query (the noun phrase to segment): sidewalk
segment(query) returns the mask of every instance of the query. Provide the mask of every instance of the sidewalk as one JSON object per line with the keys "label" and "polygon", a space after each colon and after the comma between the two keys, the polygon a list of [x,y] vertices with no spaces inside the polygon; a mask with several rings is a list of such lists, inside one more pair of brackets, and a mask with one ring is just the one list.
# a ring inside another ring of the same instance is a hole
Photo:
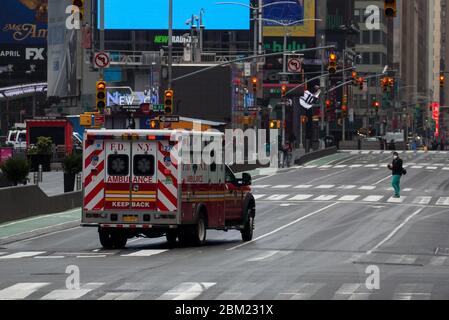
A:
{"label": "sidewalk", "polygon": [[[42,182],[39,182],[39,187],[49,196],[59,195],[64,193],[64,175],[63,171],[54,171],[50,172],[43,172]],[[35,185],[33,178],[33,172],[29,176],[29,184]],[[76,188],[76,180],[75,182],[75,190]]]}

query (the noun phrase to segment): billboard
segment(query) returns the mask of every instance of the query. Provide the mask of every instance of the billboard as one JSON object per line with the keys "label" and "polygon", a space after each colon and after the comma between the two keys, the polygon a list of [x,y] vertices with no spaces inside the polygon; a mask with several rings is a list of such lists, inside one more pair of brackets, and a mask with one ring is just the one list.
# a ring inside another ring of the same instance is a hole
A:
{"label": "billboard", "polygon": [[0,21],[0,44],[7,44],[38,45],[45,46],[47,38],[47,0],[1,0]]}
{"label": "billboard", "polygon": [[[197,0],[193,1],[179,0],[173,0],[173,26],[174,30],[185,30],[190,29],[190,25],[186,21],[194,15],[199,16],[203,8],[203,24],[207,30],[248,30],[250,27],[250,12],[249,8],[239,5],[217,5],[218,0]],[[168,29],[168,1],[152,0],[129,0],[125,3],[120,0],[107,0],[105,3],[105,29],[155,30],[164,30]],[[238,1],[249,6],[249,0]],[[98,9],[101,2],[98,0]]]}
{"label": "billboard", "polygon": [[[315,4],[315,0],[289,0],[297,4],[287,4],[271,5],[264,8],[264,18],[271,20],[278,21],[279,23],[267,21],[264,21],[264,32],[263,30],[264,37],[282,37],[284,34],[284,27],[280,24],[287,24],[298,21],[310,19],[315,19],[315,15],[316,9]],[[315,37],[315,21],[303,21],[294,24],[287,29],[290,37]],[[272,4],[280,1],[278,0],[263,0],[264,5]]]}

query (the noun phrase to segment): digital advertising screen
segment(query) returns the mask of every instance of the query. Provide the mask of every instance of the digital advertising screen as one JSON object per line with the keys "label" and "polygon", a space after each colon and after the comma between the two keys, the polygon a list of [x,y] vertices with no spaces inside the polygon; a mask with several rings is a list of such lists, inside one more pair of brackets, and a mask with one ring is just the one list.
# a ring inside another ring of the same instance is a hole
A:
{"label": "digital advertising screen", "polygon": [[[221,0],[197,0],[193,1],[177,0],[173,0],[173,30],[185,30],[190,29],[190,24],[186,21],[191,19],[192,15],[200,17],[200,12],[203,12],[203,24],[206,30],[248,30],[250,27],[250,10],[248,7],[236,4],[217,4]],[[105,29],[138,30],[164,30],[168,29],[168,1],[152,0],[127,0],[125,6],[123,1],[119,0],[109,0],[105,2]],[[249,6],[249,0],[243,0],[238,2]],[[98,8],[100,8],[100,1],[98,0]]]}

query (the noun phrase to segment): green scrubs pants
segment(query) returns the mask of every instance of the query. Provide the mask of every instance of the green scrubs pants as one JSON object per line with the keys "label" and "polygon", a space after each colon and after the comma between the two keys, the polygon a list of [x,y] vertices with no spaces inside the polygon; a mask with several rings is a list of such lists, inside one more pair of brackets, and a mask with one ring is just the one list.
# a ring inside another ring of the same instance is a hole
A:
{"label": "green scrubs pants", "polygon": [[393,187],[395,192],[395,196],[400,196],[400,184],[401,176],[399,175],[394,175],[392,179],[392,185]]}

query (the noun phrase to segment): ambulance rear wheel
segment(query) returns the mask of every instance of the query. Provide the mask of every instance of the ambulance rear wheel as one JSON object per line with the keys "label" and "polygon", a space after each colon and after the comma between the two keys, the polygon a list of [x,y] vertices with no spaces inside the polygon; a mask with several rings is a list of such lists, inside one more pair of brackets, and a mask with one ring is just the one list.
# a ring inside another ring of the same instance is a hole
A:
{"label": "ambulance rear wheel", "polygon": [[254,217],[252,214],[253,209],[249,209],[247,215],[248,213],[248,218],[246,222],[245,223],[244,228],[241,230],[242,240],[245,242],[251,241],[253,237],[254,223]]}
{"label": "ambulance rear wheel", "polygon": [[114,247],[114,240],[112,235],[111,232],[108,231],[104,229],[100,228],[99,231],[99,239],[101,244],[103,248],[108,249],[113,249]]}
{"label": "ambulance rear wheel", "polygon": [[121,249],[125,247],[127,242],[127,237],[125,233],[123,232],[117,232],[113,234],[114,244],[114,248],[119,249]]}

